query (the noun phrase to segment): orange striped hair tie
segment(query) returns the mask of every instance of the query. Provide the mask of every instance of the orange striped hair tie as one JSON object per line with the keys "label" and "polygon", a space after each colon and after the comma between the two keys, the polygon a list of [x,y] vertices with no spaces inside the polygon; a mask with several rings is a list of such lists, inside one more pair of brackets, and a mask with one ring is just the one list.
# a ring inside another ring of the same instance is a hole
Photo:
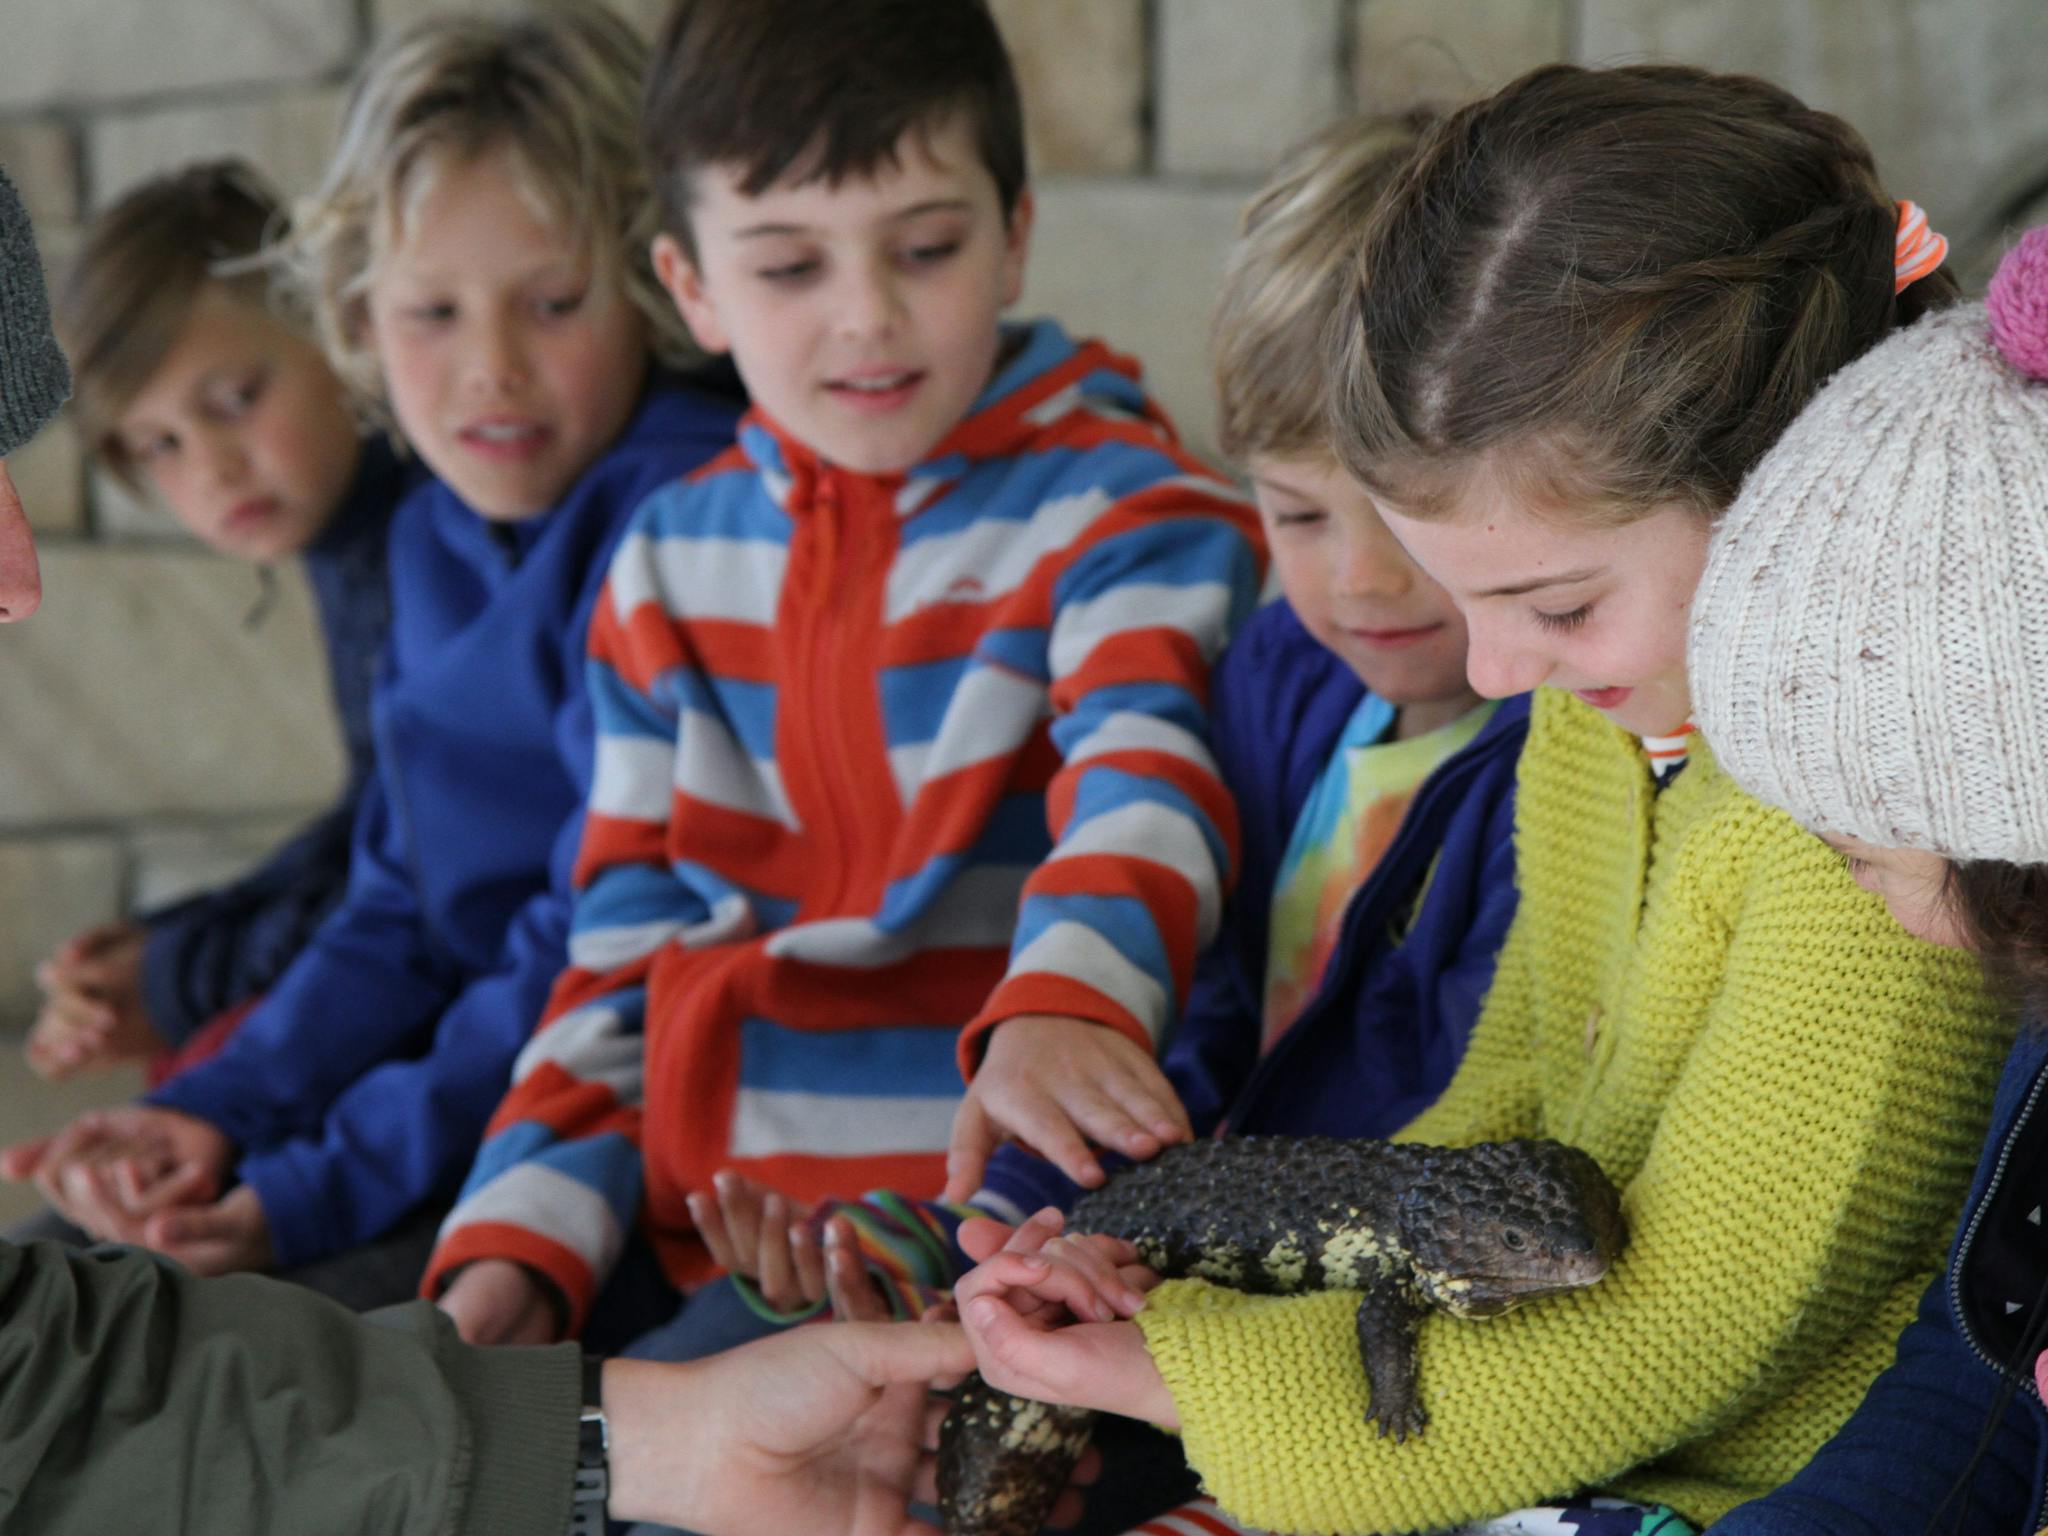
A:
{"label": "orange striped hair tie", "polygon": [[1895,294],[1935,271],[1946,258],[1949,248],[1948,239],[1933,230],[1923,209],[1910,200],[1897,200],[1898,220],[1895,250]]}

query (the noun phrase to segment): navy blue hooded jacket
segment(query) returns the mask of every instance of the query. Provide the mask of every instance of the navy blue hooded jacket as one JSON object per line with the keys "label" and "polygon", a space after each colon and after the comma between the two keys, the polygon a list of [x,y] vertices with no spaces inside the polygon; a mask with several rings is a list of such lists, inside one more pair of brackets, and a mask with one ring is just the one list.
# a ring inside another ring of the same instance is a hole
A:
{"label": "navy blue hooded jacket", "polygon": [[1841,1430],[1785,1486],[1730,1511],[1712,1530],[1732,1536],[1917,1536],[1948,1531],[2030,1533],[2044,1525],[2044,1485],[2048,1485],[2048,1420],[2032,1375],[2040,1338],[2023,1348],[2022,1334],[2048,1303],[2048,1029],[2039,1021],[2017,1041],[1997,1090],[1991,1130],[1946,1268],[1899,1339],[1897,1356]]}
{"label": "navy blue hooded jacket", "polygon": [[438,480],[427,481],[400,506],[391,533],[392,635],[373,701],[376,767],[356,826],[347,896],[220,1054],[163,1084],[149,1099],[209,1120],[237,1146],[240,1176],[259,1196],[280,1269],[304,1264],[374,1239],[430,1198],[454,1193],[566,956],[570,878],[595,749],[584,662],[588,622],[616,542],[638,502],[730,445],[739,402],[658,377],[615,442],[546,514],[512,524],[487,521]]}
{"label": "navy blue hooded jacket", "polygon": [[[1190,1114],[1195,1133],[1387,1136],[1434,1101],[1459,1065],[1516,906],[1512,839],[1515,769],[1527,727],[1527,696],[1504,700],[1473,741],[1436,769],[1413,796],[1394,841],[1346,908],[1341,937],[1316,995],[1263,1061],[1259,1058],[1273,889],[1294,825],[1366,690],[1348,666],[1311,637],[1285,603],[1273,603],[1251,619],[1220,660],[1212,680],[1211,746],[1241,814],[1241,870],[1216,938],[1199,963],[1189,1003],[1161,1063]],[[1011,1144],[992,1159],[981,1202],[1007,1215],[1070,1202],[1082,1192],[1051,1165]]]}
{"label": "navy blue hooded jacket", "polygon": [[237,881],[142,915],[146,932],[141,981],[143,1004],[153,1026],[170,1045],[181,1044],[215,1016],[271,987],[339,901],[345,889],[354,821],[373,768],[370,709],[372,683],[390,626],[386,544],[394,510],[424,473],[400,460],[384,437],[365,442],[355,476],[334,519],[302,556],[318,615],[347,762],[346,786],[334,806],[279,847],[257,868]]}

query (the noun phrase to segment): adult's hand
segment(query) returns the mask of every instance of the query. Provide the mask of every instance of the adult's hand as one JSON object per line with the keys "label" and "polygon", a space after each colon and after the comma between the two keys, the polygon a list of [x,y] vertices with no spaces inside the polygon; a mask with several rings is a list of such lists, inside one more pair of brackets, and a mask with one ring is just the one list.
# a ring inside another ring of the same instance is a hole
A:
{"label": "adult's hand", "polygon": [[964,1332],[952,1323],[857,1323],[803,1327],[683,1366],[617,1359],[604,1367],[603,1393],[612,1436],[610,1513],[619,1520],[650,1520],[715,1536],[937,1536],[935,1528],[908,1515],[909,1502],[933,1497],[929,1448],[944,1403],[928,1399],[928,1385],[951,1382],[973,1366]]}

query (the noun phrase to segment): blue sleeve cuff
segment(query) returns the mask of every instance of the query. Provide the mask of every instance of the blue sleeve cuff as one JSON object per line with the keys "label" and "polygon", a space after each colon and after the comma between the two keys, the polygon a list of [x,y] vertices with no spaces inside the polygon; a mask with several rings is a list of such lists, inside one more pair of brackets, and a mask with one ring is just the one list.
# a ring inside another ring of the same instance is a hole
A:
{"label": "blue sleeve cuff", "polygon": [[[1014,1223],[1050,1205],[1067,1212],[1087,1190],[1065,1176],[1053,1163],[1010,1142],[999,1148],[989,1162],[980,1189],[969,1202],[1002,1220]],[[1103,1158],[1106,1169],[1122,1166],[1123,1159]]]}
{"label": "blue sleeve cuff", "polygon": [[257,1138],[252,1125],[232,1114],[232,1095],[208,1091],[216,1076],[209,1060],[180,1072],[143,1096],[139,1102],[180,1112],[208,1122],[220,1131],[239,1148],[251,1145]]}
{"label": "blue sleeve cuff", "polygon": [[288,1270],[324,1259],[353,1245],[349,1234],[337,1231],[331,1217],[337,1203],[323,1185],[330,1183],[332,1170],[311,1142],[289,1142],[243,1159],[238,1169],[239,1179],[253,1189],[265,1215],[275,1269]]}

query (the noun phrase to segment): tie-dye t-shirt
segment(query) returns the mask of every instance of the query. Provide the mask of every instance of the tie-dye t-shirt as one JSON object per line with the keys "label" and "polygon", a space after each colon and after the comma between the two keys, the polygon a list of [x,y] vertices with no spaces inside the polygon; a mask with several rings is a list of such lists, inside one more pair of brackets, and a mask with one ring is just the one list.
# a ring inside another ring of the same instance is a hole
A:
{"label": "tie-dye t-shirt", "polygon": [[1395,707],[1368,693],[1349,720],[1336,749],[1301,811],[1279,870],[1272,907],[1261,1050],[1269,1049],[1316,995],[1338,941],[1351,896],[1365,882],[1394,839],[1411,798],[1432,772],[1476,737],[1496,706],[1486,702],[1450,724],[1409,740],[1391,739],[1397,713]]}

